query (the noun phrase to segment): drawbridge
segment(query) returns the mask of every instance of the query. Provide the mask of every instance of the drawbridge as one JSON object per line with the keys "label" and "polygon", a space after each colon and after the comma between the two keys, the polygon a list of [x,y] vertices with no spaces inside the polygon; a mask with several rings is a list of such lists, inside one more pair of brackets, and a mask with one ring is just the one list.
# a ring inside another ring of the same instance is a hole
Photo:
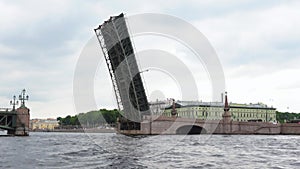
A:
{"label": "drawbridge", "polygon": [[16,109],[16,105],[18,105],[18,101],[16,101],[16,96],[13,96],[13,100],[9,103],[14,106],[13,107],[12,109],[8,108],[0,108],[0,130],[6,130],[8,135],[21,136],[28,136],[29,134],[29,124],[30,116],[29,111],[30,111],[25,105],[25,101],[28,100],[28,96],[29,95],[25,96],[25,88],[19,96],[19,100],[21,101],[21,105],[20,107]]}
{"label": "drawbridge", "polygon": [[143,115],[149,115],[150,113],[149,106],[146,94],[138,66],[133,47],[130,37],[125,18],[123,13],[119,15],[111,17],[101,25],[100,24],[98,28],[94,29],[102,50],[109,72],[112,82],[118,107],[123,117],[120,120],[120,126],[121,130],[140,130],[140,122],[142,121]]}

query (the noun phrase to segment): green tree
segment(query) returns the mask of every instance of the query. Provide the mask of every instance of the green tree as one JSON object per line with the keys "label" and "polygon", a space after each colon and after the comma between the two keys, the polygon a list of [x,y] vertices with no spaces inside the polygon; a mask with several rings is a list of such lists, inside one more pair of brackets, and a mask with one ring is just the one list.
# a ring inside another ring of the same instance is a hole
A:
{"label": "green tree", "polygon": [[58,120],[59,125],[62,125],[62,119],[64,118],[60,117],[57,117],[57,122]]}
{"label": "green tree", "polygon": [[103,109],[99,109],[101,110],[96,110],[78,114],[79,115],[71,116],[69,115],[64,118],[58,117],[57,120],[58,120],[60,125],[62,126],[65,125],[70,125],[77,126],[81,125],[85,127],[96,127],[100,125],[103,125],[107,123],[109,124],[113,124],[117,122],[117,119],[120,115],[119,111],[117,109],[111,110]]}
{"label": "green tree", "polygon": [[288,122],[295,119],[300,119],[300,114],[298,113],[281,112],[279,112],[277,111],[276,114],[276,120],[280,122],[280,123],[284,123],[285,121]]}

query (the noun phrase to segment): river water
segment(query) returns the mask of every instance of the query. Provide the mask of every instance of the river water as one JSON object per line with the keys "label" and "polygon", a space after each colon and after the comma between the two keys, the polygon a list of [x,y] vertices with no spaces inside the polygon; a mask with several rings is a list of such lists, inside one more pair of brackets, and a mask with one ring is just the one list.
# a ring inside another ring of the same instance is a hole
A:
{"label": "river water", "polygon": [[1,150],[0,157],[0,168],[104,168],[206,168],[291,168],[300,168],[300,136],[266,135],[234,135],[230,136],[222,135],[190,135],[186,136],[174,135],[168,135],[141,137],[128,137],[123,135],[112,133],[95,133],[91,134],[83,133],[50,133],[30,133],[30,137],[0,137],[0,146]]}

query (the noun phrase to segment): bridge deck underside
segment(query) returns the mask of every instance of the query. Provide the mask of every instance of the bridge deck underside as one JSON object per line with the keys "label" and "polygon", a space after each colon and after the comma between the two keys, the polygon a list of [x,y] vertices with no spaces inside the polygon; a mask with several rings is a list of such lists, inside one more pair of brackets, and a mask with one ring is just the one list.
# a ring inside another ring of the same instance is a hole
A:
{"label": "bridge deck underside", "polygon": [[118,16],[112,17],[97,29],[95,29],[96,34],[101,46],[110,74],[112,80],[115,93],[119,108],[124,114],[124,117],[130,121],[135,122],[141,122],[141,114],[149,114],[149,107],[146,95],[137,62],[135,57],[133,47],[129,35],[124,16],[122,14]]}

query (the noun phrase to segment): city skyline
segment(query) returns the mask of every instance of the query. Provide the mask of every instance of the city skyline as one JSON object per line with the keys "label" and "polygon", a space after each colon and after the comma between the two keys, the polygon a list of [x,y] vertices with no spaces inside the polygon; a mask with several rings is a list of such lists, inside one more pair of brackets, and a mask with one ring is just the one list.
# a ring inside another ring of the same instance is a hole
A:
{"label": "city skyline", "polygon": [[[228,92],[230,101],[241,103],[253,103],[262,102],[275,107],[280,111],[300,112],[300,105],[296,103],[300,89],[300,81],[296,78],[300,71],[298,64],[300,60],[298,43],[300,39],[299,29],[300,25],[299,19],[300,11],[296,10],[300,7],[300,2],[294,1],[285,2],[263,1],[231,1],[226,3],[217,1],[205,2],[191,1],[187,3],[183,1],[160,1],[156,3],[139,2],[131,3],[112,1],[99,2],[95,1],[86,2],[82,1],[49,1],[45,2],[33,1],[15,3],[0,1],[0,8],[3,13],[0,17],[0,56],[0,77],[2,82],[0,88],[0,107],[10,107],[9,102],[14,94],[18,96],[24,87],[29,97],[28,106],[31,110],[31,118],[38,118],[55,117],[79,113],[74,109],[73,96],[73,81],[75,68],[79,57],[85,45],[95,36],[93,29],[95,28],[110,16],[124,12],[128,16],[146,12],[166,14],[180,18],[194,25],[210,42],[216,51],[223,67],[226,83],[226,88]],[[190,54],[178,44],[162,37],[134,37],[133,41],[138,51],[155,48],[163,49],[179,57],[192,68],[200,65],[193,65],[185,56]],[[101,64],[95,78],[95,96],[99,108],[116,108],[106,65]],[[198,68],[204,72],[194,75],[204,80],[199,86],[199,100],[210,101],[210,85],[204,69]],[[155,72],[151,71],[144,73],[149,98],[157,86],[148,79],[154,79]],[[175,97],[180,100],[180,95],[171,95],[176,85],[169,89],[162,87],[165,98]],[[102,89],[108,89],[108,93],[101,93]],[[94,52],[101,52],[98,45]],[[160,41],[156,44],[152,43],[153,39]],[[105,97],[105,102],[100,98]],[[166,80],[166,84],[172,82]],[[161,92],[154,96],[159,96]]]}

